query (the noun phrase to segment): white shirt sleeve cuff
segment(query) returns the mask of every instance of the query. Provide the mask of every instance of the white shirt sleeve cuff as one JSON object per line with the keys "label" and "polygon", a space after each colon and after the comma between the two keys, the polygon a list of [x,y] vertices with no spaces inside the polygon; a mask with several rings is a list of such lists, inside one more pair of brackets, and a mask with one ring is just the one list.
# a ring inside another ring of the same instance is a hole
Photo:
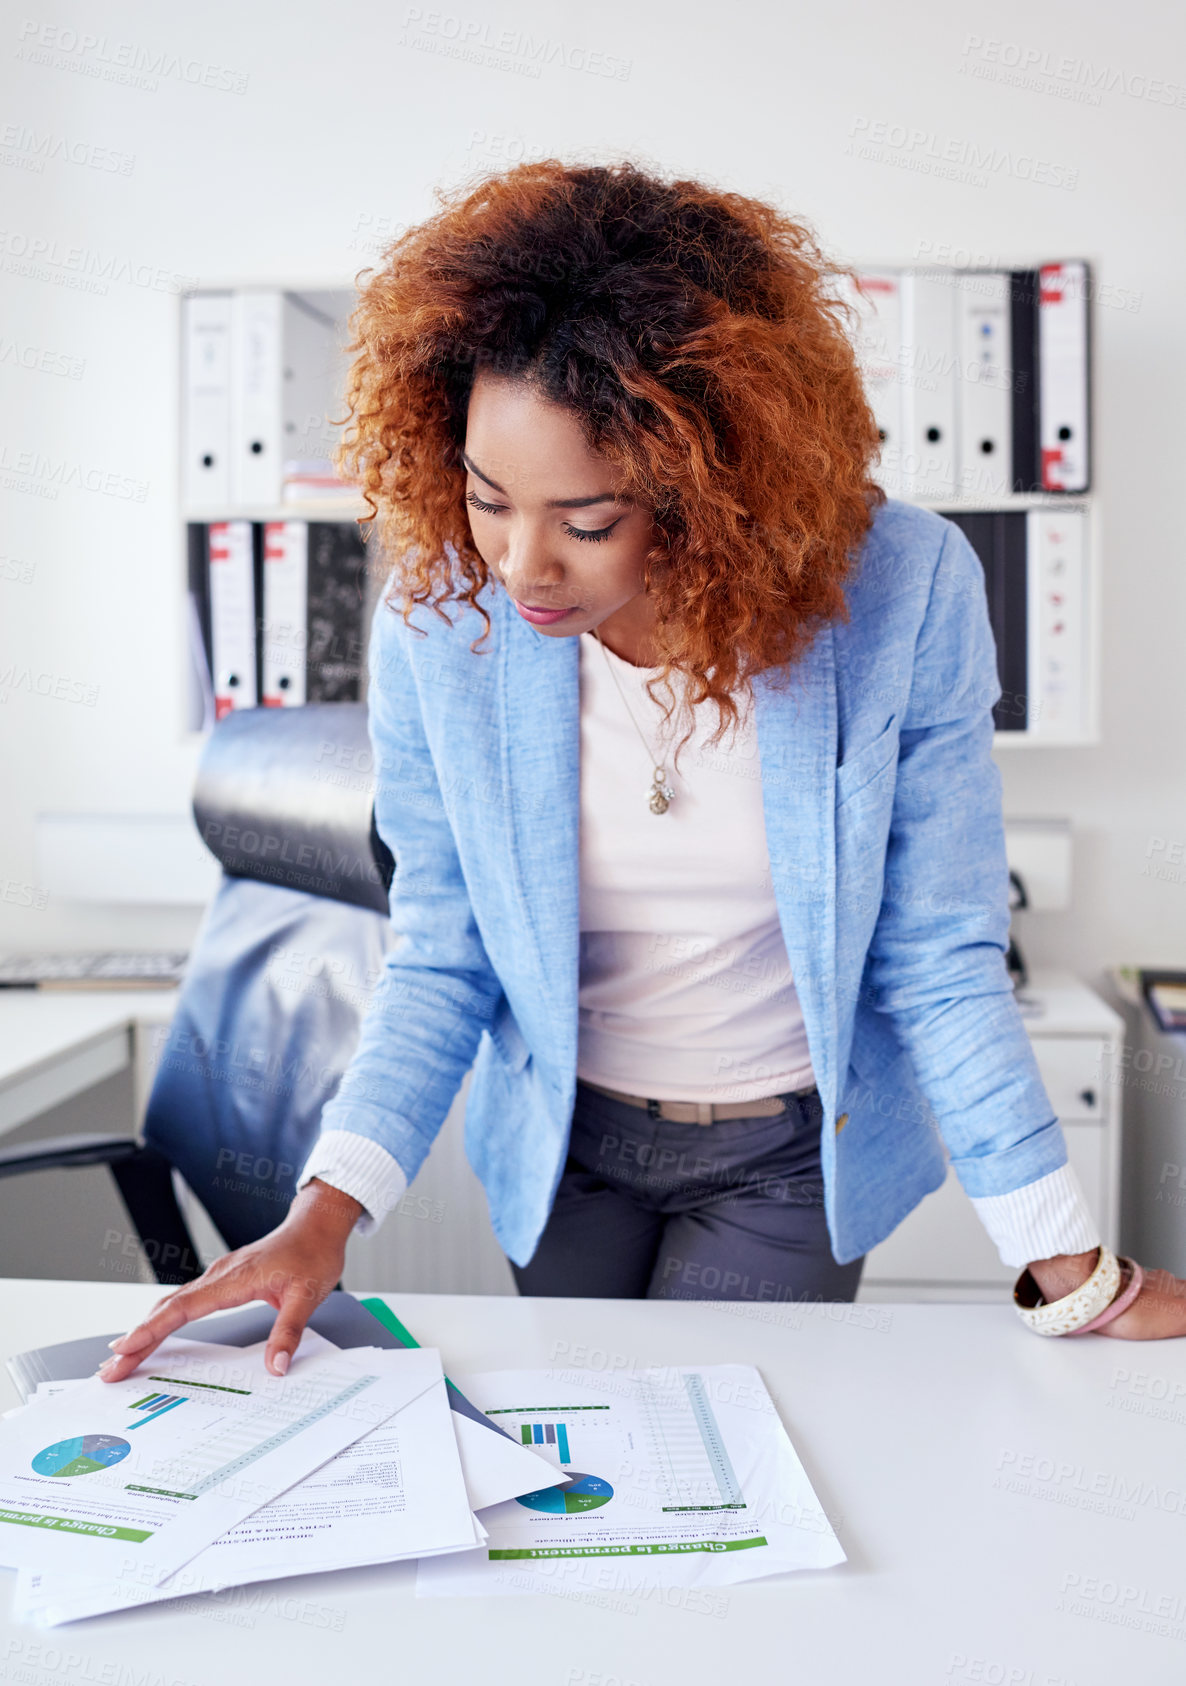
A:
{"label": "white shirt sleeve cuff", "polygon": [[1076,1174],[1069,1163],[1033,1182],[1003,1195],[972,1198],[972,1204],[1005,1265],[1021,1267],[1036,1259],[1085,1252],[1100,1245],[1100,1230],[1087,1204]]}
{"label": "white shirt sleeve cuff", "polygon": [[363,1235],[371,1233],[400,1201],[408,1186],[408,1179],[393,1156],[368,1137],[347,1130],[330,1130],[322,1134],[314,1145],[299,1178],[298,1189],[316,1177],[360,1202],[365,1209],[355,1225],[355,1232]]}

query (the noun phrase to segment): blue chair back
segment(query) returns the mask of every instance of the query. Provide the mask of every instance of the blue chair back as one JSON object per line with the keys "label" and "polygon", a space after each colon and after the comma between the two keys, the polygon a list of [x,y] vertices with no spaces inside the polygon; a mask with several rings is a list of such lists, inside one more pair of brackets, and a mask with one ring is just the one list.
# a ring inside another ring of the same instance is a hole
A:
{"label": "blue chair back", "polygon": [[293,1197],[297,1176],[318,1133],[321,1111],[336,1090],[356,1045],[362,1015],[392,940],[387,895],[395,865],[373,826],[373,780],[364,704],[312,704],[301,708],[235,711],[215,727],[202,757],[193,806],[199,832],[225,871],[196,940],[149,1099],[144,1139],[178,1169],[230,1248],[242,1246],[276,1227]]}

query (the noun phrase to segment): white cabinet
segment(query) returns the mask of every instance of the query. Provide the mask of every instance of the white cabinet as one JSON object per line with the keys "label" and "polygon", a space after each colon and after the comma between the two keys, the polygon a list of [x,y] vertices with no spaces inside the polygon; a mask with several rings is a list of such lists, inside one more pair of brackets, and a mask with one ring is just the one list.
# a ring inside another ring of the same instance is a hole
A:
{"label": "white cabinet", "polygon": [[[1038,974],[1022,995],[1028,1029],[1044,1084],[1065,1132],[1068,1154],[1107,1243],[1116,1245],[1117,1228],[1120,1089],[1107,1078],[1116,1068],[1123,1021],[1095,993],[1069,975]],[[918,1206],[888,1239],[868,1254],[859,1298],[863,1300],[999,1299],[1018,1274],[1015,1268],[1004,1266],[952,1171],[944,1185]]]}

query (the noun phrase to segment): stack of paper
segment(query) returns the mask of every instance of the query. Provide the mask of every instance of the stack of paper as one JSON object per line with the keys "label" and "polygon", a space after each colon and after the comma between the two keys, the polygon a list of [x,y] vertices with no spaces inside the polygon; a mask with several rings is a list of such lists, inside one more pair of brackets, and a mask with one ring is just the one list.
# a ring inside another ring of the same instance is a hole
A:
{"label": "stack of paper", "polygon": [[[0,1423],[0,1562],[19,1569],[14,1618],[49,1626],[134,1606],[290,1576],[416,1558],[420,1596],[603,1592],[722,1585],[843,1562],[844,1555],[757,1371],[745,1365],[685,1366],[602,1375],[585,1371],[505,1371],[460,1378],[462,1392],[445,1380],[437,1351],[420,1348],[382,1306],[376,1328],[408,1345],[339,1347],[310,1327],[284,1380],[266,1373],[263,1342],[242,1346],[171,1337],[124,1383],[43,1378],[27,1403]],[[336,1312],[335,1332],[348,1341],[368,1315],[353,1301]],[[222,1321],[220,1339],[253,1338],[259,1324],[246,1312]]]}
{"label": "stack of paper", "polygon": [[[14,1616],[48,1625],[149,1602],[279,1577],[473,1548],[485,1531],[475,1518],[438,1353],[433,1350],[337,1349],[310,1329],[285,1379],[267,1374],[261,1345],[241,1349],[171,1338],[126,1382],[43,1382],[31,1402],[0,1424],[0,1561],[21,1570]],[[466,1447],[476,1496],[483,1504],[529,1488],[547,1466],[488,1430]]]}

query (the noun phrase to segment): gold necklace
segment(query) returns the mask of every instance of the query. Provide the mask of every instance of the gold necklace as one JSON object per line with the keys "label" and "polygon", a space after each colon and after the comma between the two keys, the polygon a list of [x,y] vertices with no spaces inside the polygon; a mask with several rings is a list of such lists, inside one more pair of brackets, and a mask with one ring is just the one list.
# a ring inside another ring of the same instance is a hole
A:
{"label": "gold necklace", "polygon": [[648,800],[650,811],[659,816],[667,811],[675,795],[675,789],[668,783],[665,766],[657,763],[657,757],[636,719],[611,663],[605,646],[596,628],[592,632],[600,647],[610,676],[653,767],[652,786]]}

